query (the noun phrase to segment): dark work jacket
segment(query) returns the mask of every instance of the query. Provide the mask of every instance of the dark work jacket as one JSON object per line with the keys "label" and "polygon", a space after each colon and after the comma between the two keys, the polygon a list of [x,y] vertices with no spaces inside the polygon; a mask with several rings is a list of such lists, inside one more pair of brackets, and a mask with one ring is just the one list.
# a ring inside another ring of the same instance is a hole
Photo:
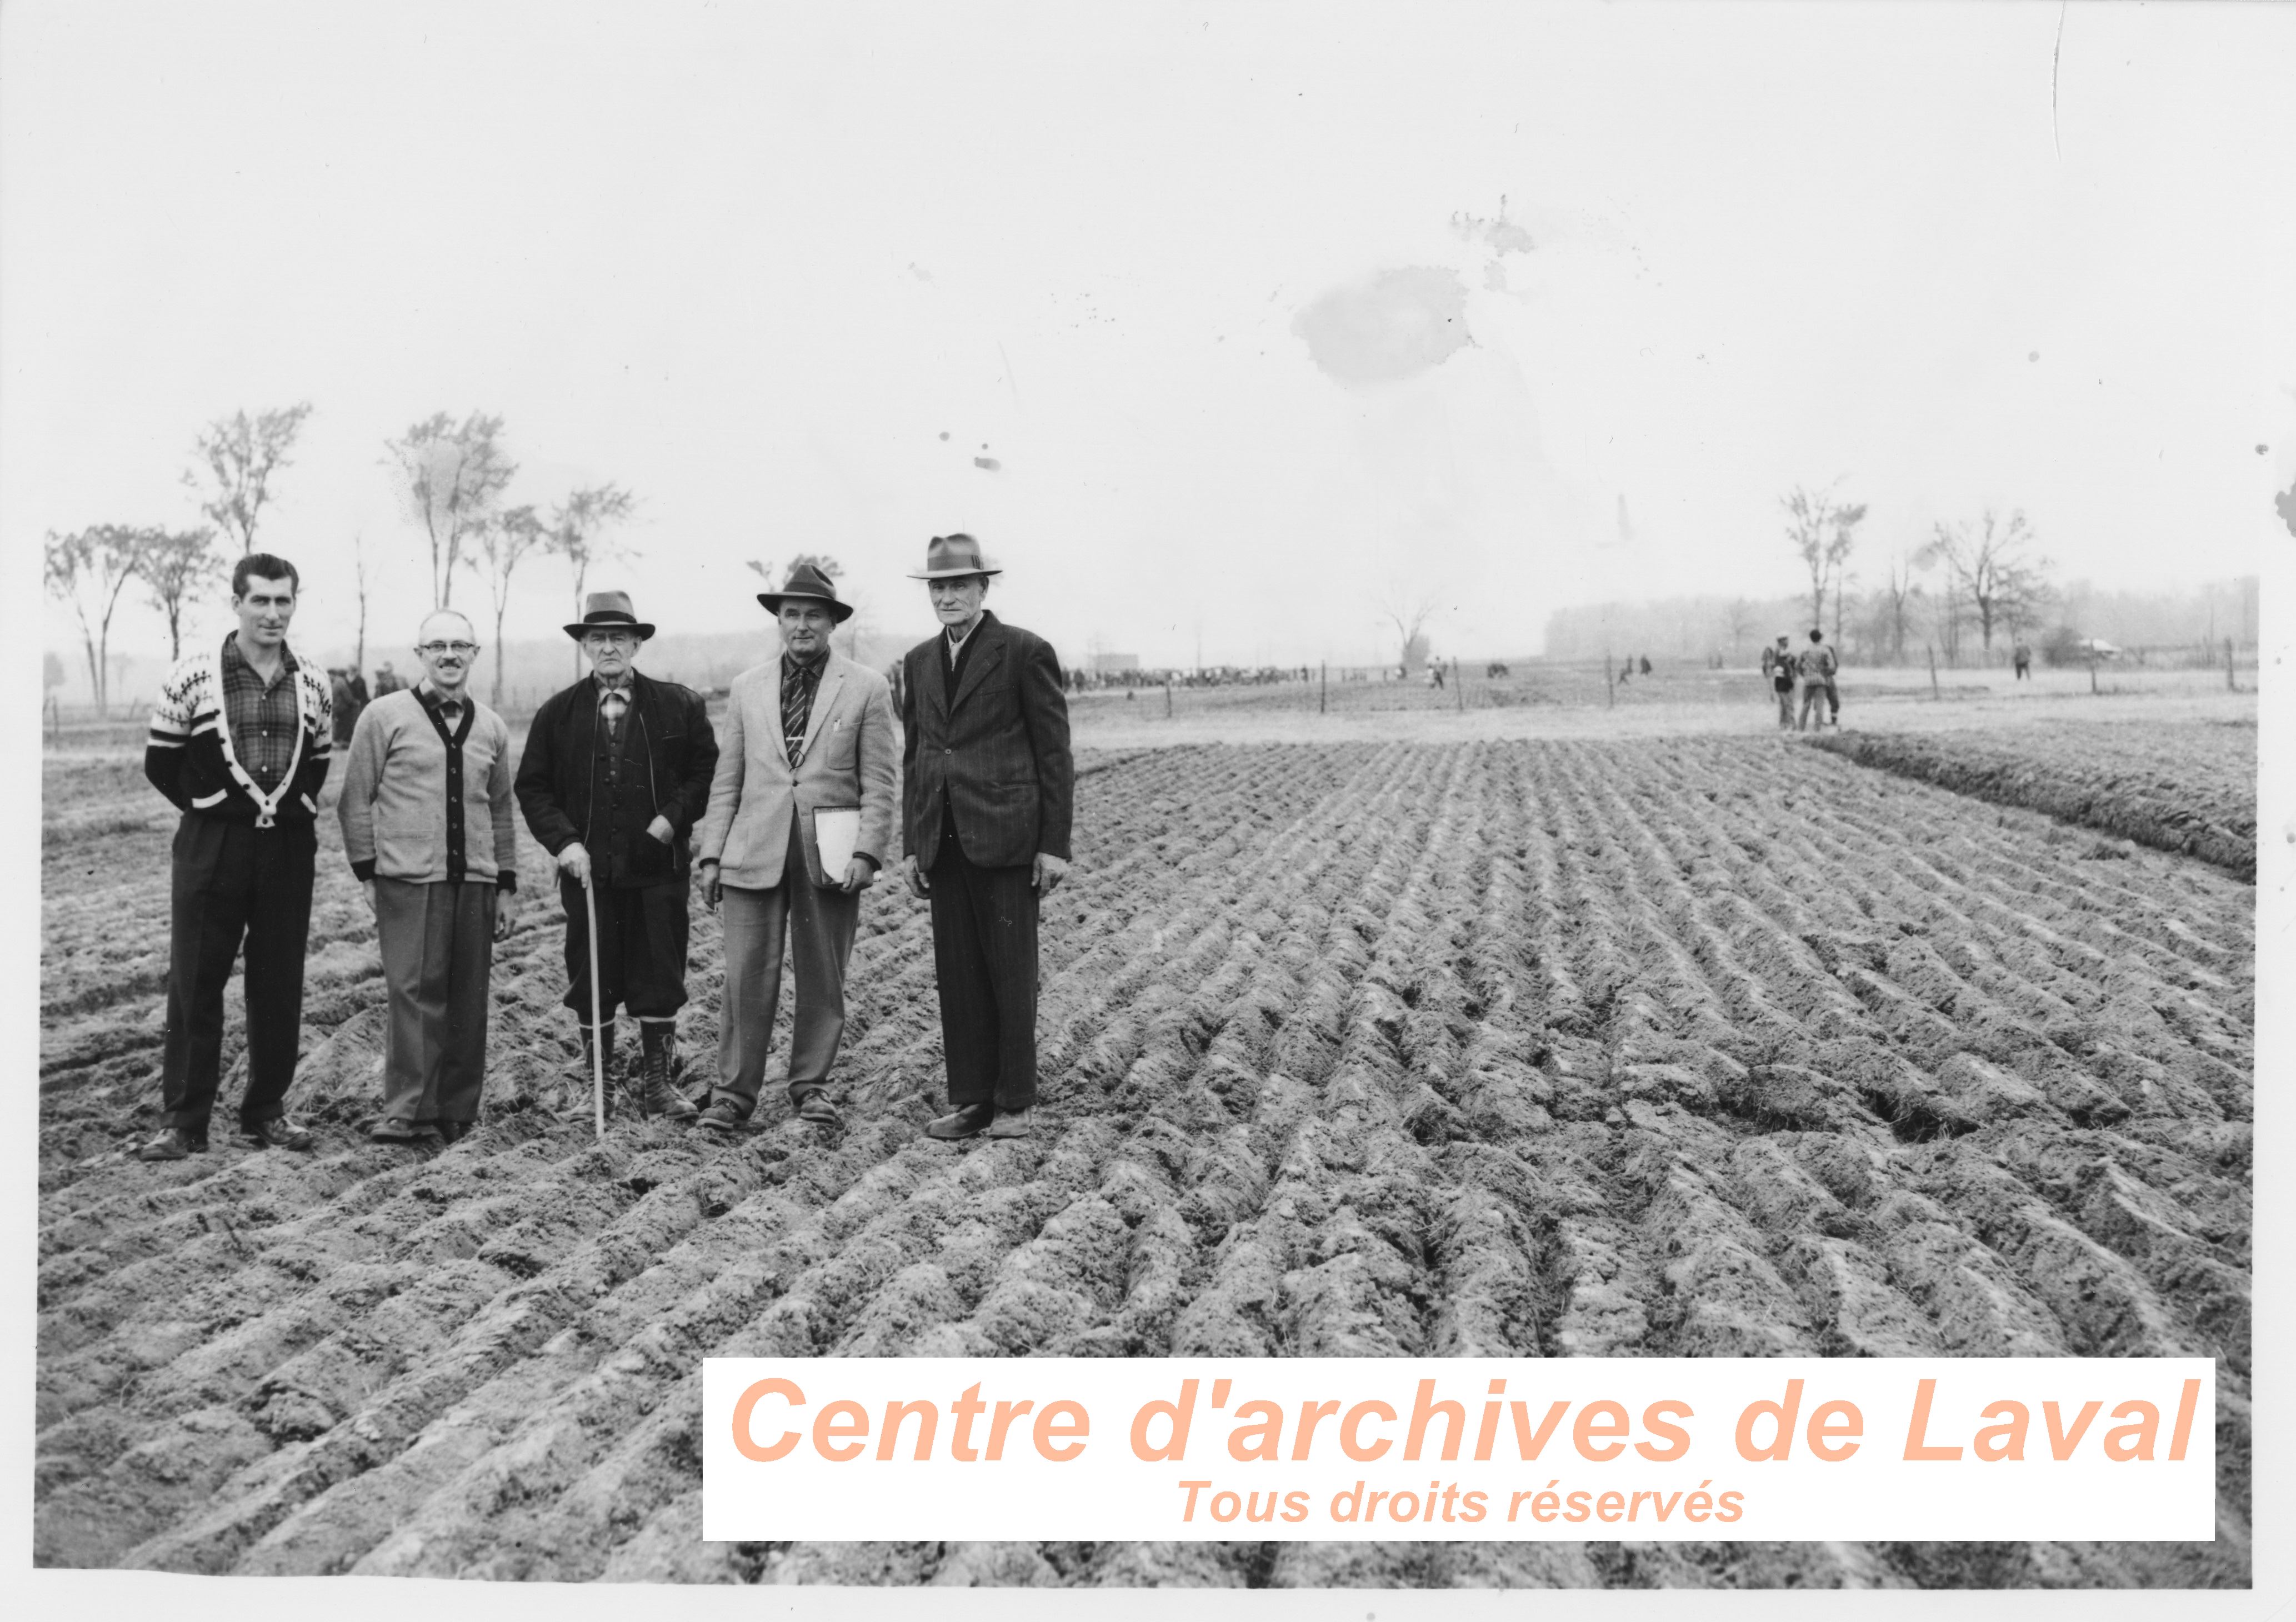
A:
{"label": "dark work jacket", "polygon": [[[622,721],[619,774],[603,747],[611,736],[598,712],[599,684],[589,676],[547,699],[533,717],[513,789],[531,835],[554,857],[570,842],[582,841],[604,882],[623,887],[686,881],[691,831],[706,809],[718,751],[702,697],[690,689],[634,672],[630,706]],[[675,831],[668,846],[645,831],[656,814],[666,817]]]}
{"label": "dark work jacket", "polygon": [[929,870],[939,853],[945,806],[953,810],[960,848],[967,859],[983,867],[1025,866],[1038,852],[1070,858],[1074,780],[1062,668],[1050,644],[1027,630],[1003,624],[985,610],[968,641],[953,700],[945,674],[947,637],[943,631],[905,656],[902,682],[904,836],[906,851]]}

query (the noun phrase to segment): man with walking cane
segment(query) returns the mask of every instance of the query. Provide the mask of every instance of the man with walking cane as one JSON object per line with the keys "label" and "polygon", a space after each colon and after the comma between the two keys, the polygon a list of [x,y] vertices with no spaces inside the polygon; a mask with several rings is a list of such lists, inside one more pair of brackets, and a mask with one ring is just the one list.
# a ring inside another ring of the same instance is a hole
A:
{"label": "man with walking cane", "polygon": [[943,630],[906,655],[903,690],[904,876],[914,894],[930,898],[951,1114],[931,1122],[928,1135],[939,1139],[1028,1137],[1037,1088],[1036,1036],[1038,905],[1069,871],[1073,788],[1067,709],[1060,665],[1050,644],[1029,632],[1003,623],[981,607],[995,569],[970,535],[933,537],[921,578]]}
{"label": "man with walking cane", "polygon": [[[706,807],[718,752],[702,698],[687,687],[644,676],[635,668],[637,651],[655,627],[637,619],[627,593],[592,593],[583,619],[564,627],[591,661],[592,674],[546,700],[534,717],[513,787],[529,831],[558,864],[566,926],[567,1006],[578,1016],[583,1045],[578,1073],[584,1083],[611,1063],[616,1012],[625,1007],[639,1023],[642,1048],[638,1098],[641,1113],[689,1120],[697,1111],[674,1084],[676,1012],[685,1003],[689,870],[687,839]],[[592,997],[593,949],[598,995]]]}
{"label": "man with walking cane", "polygon": [[706,902],[723,906],[725,970],[717,1086],[699,1124],[722,1132],[738,1129],[756,1109],[775,1021],[786,936],[797,987],[788,1070],[788,1091],[800,1119],[827,1126],[840,1118],[827,1085],[845,1023],[845,978],[862,897],[885,860],[894,833],[896,741],[889,686],[882,675],[832,651],[830,633],[854,611],[819,569],[801,563],[793,567],[781,592],[758,594],[778,622],[782,651],[774,660],[743,672],[732,684],[725,722],[726,733],[697,846]]}

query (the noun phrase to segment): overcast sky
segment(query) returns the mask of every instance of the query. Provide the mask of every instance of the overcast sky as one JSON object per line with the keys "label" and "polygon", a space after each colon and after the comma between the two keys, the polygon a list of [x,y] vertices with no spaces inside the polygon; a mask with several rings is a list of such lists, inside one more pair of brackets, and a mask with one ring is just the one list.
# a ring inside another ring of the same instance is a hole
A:
{"label": "overcast sky", "polygon": [[[383,440],[433,411],[503,413],[524,501],[611,479],[640,495],[636,566],[599,572],[666,627],[731,630],[760,621],[742,560],[829,551],[884,629],[930,627],[913,569],[930,534],[969,528],[1010,568],[989,602],[1080,659],[1094,646],[1178,661],[1372,658],[1382,591],[1439,597],[1438,651],[1525,651],[1553,607],[1615,595],[1784,593],[1797,585],[1776,498],[1800,480],[1866,500],[1865,573],[1944,518],[2021,505],[2064,575],[2141,589],[2249,571],[2277,528],[2268,494],[2296,477],[2295,7],[1088,7],[13,4],[0,21],[0,540],[21,564],[50,528],[195,520],[178,473],[209,417],[308,399],[316,409],[262,533],[306,570],[305,643],[348,647],[351,538],[389,566],[369,635],[411,627],[428,598],[422,553],[379,462]],[[511,634],[546,635],[571,605],[564,569],[543,561],[518,583]],[[123,639],[164,649],[156,618],[136,610]],[[46,643],[70,653],[70,620],[51,609]]]}

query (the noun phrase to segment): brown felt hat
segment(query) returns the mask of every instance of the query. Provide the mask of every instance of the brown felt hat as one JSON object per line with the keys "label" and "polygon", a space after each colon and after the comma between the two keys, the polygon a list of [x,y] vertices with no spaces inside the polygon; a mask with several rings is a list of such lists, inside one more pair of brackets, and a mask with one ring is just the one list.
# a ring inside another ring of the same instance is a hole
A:
{"label": "brown felt hat", "polygon": [[589,594],[586,602],[586,611],[580,622],[568,624],[563,627],[570,636],[578,641],[591,629],[628,628],[643,640],[651,638],[655,632],[654,625],[636,620],[630,596],[625,592],[610,591]]}
{"label": "brown felt hat", "polygon": [[819,602],[828,608],[835,622],[842,624],[856,610],[837,597],[833,581],[810,562],[793,565],[780,592],[758,593],[758,601],[769,611],[777,615],[784,601]]}
{"label": "brown felt hat", "polygon": [[968,535],[957,533],[944,537],[934,537],[930,539],[925,569],[913,573],[907,578],[922,580],[957,578],[974,575],[991,576],[1003,572],[985,556],[977,539]]}

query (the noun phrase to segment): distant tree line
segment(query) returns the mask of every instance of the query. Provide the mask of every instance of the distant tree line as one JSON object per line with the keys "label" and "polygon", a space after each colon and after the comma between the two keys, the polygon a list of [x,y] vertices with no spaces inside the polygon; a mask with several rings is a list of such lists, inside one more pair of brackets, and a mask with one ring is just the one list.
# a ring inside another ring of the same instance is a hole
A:
{"label": "distant tree line", "polygon": [[[183,482],[195,493],[206,525],[189,528],[104,523],[45,537],[44,585],[48,594],[71,609],[78,629],[98,712],[110,713],[111,628],[121,601],[135,586],[168,625],[170,659],[180,658],[186,610],[201,592],[227,578],[231,556],[252,553],[277,473],[286,467],[313,406],[300,402],[283,408],[218,418],[197,434]],[[495,641],[494,694],[498,704],[504,681],[499,650],[513,580],[521,563],[539,551],[564,558],[573,572],[575,618],[580,616],[590,567],[604,558],[634,556],[612,534],[633,516],[638,503],[631,493],[612,482],[576,487],[547,509],[508,500],[517,465],[506,454],[503,417],[473,411],[459,420],[439,412],[385,443],[383,460],[403,510],[428,540],[431,606],[449,608],[458,572],[476,573],[489,592]],[[368,575],[364,536],[353,545],[357,618],[356,662],[364,667]]]}

